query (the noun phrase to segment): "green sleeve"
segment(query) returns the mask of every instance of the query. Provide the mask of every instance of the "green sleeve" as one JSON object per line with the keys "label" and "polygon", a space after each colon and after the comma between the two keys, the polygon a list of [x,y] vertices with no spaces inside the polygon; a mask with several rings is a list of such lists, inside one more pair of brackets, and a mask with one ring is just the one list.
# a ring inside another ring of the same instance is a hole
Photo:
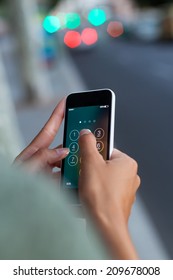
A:
{"label": "green sleeve", "polygon": [[6,163],[0,161],[0,259],[59,259],[63,260],[68,259],[105,259],[106,255],[105,251],[97,235],[93,233],[92,238],[88,239],[84,231],[79,224],[79,220],[75,218],[73,213],[64,200],[59,197],[57,189],[50,181],[44,178],[37,178],[23,172],[10,167]]}

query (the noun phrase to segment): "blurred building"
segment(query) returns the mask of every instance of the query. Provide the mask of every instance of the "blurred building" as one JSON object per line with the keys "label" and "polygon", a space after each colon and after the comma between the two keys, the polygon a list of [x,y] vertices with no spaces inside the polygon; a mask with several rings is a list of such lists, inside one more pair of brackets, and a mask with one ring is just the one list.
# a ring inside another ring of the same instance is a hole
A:
{"label": "blurred building", "polygon": [[64,0],[57,4],[57,6],[58,10],[64,12],[68,12],[81,11],[85,9],[87,9],[100,5],[108,4],[109,1],[105,0],[87,0],[89,1],[77,0],[73,1],[69,0]]}
{"label": "blurred building", "polygon": [[134,1],[132,0],[120,0],[122,1],[116,0],[109,0],[110,3],[115,13],[122,17],[127,18],[125,19],[129,19],[133,18],[137,7],[136,6]]}
{"label": "blurred building", "polygon": [[163,39],[169,40],[172,39],[173,41],[173,4],[171,5],[165,6],[165,16],[163,22]]}

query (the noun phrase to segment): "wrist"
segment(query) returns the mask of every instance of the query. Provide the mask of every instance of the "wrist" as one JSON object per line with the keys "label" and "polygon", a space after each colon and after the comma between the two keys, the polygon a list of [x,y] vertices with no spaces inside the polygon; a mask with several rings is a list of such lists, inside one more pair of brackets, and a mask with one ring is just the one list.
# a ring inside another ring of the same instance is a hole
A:
{"label": "wrist", "polygon": [[110,225],[114,227],[114,229],[119,231],[121,229],[127,229],[128,225],[127,220],[123,212],[124,211],[120,211],[120,208],[115,209],[110,208],[103,212],[99,210],[100,211],[95,211],[92,216],[94,216],[96,220],[97,223],[106,228],[107,227],[111,226]]}
{"label": "wrist", "polygon": [[108,248],[113,259],[138,259],[138,257],[129,234],[128,227],[126,220],[123,215],[124,214],[118,213],[116,215],[107,217],[103,216],[100,215],[97,221],[97,225],[100,230],[104,241]]}

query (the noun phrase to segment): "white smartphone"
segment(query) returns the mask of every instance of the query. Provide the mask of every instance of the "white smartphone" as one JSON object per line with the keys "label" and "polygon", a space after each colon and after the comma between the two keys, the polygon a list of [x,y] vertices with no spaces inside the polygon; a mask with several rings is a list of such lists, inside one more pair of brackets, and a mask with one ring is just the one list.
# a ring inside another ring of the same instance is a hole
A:
{"label": "white smartphone", "polygon": [[65,159],[62,163],[61,178],[61,191],[72,194],[72,204],[80,204],[78,194],[78,180],[80,169],[80,157],[78,140],[81,129],[89,129],[95,135],[97,148],[105,160],[109,159],[113,149],[114,141],[114,134],[115,112],[115,94],[112,90],[108,89],[98,89],[94,90],[72,93],[67,97],[66,102],[63,147],[69,147],[70,151],[69,155]]}

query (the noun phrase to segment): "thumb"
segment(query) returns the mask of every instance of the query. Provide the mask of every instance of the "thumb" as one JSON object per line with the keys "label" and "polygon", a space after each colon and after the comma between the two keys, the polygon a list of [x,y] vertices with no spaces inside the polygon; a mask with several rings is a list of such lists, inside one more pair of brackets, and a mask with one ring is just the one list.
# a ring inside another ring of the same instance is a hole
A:
{"label": "thumb", "polygon": [[95,137],[89,129],[84,129],[80,131],[79,143],[80,149],[80,156],[86,160],[84,161],[91,159],[96,158],[94,157],[100,156],[100,155],[96,147],[96,139]]}

